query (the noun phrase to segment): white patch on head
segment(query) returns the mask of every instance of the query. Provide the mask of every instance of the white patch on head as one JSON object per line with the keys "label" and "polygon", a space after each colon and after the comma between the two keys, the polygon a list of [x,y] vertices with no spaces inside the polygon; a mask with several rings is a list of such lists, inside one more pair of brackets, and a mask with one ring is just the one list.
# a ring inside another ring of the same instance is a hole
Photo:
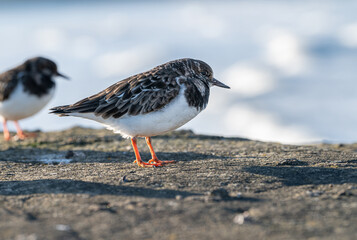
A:
{"label": "white patch on head", "polygon": [[51,100],[54,95],[55,87],[50,90],[49,93],[40,97],[37,96],[24,91],[23,85],[20,81],[9,98],[4,101],[0,102],[0,116],[2,119],[13,120],[20,120],[31,116],[38,112]]}
{"label": "white patch on head", "polygon": [[125,115],[120,118],[111,118],[105,119],[96,116],[92,113],[71,113],[67,115],[81,117],[97,121],[116,133],[119,133],[125,137],[136,137],[153,136],[162,134],[180,127],[192,119],[200,113],[200,111],[193,107],[189,106],[185,97],[184,94],[185,87],[182,85],[179,95],[163,108],[157,111],[133,116],[131,115]]}
{"label": "white patch on head", "polygon": [[187,81],[187,77],[181,76],[175,78],[177,84],[181,86],[183,83]]}

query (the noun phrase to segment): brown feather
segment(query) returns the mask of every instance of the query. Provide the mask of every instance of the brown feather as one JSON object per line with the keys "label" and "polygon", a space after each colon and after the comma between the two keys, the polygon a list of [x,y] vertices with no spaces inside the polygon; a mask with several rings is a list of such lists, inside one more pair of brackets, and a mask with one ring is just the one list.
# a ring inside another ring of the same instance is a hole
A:
{"label": "brown feather", "polygon": [[[172,101],[179,93],[183,83],[186,87],[185,95],[189,105],[202,110],[206,105],[208,101],[209,91],[209,85],[203,76],[200,71],[206,71],[212,75],[212,71],[210,67],[202,61],[191,59],[179,59],[156,67],[148,71],[128,78],[114,84],[101,92],[71,105],[53,108],[51,113],[63,114],[75,112],[91,112],[98,116],[105,118],[111,117],[115,118],[119,118],[127,114],[131,115],[146,114],[151,112],[160,110]],[[197,86],[195,85],[200,81],[204,82]],[[193,80],[197,81],[196,84]]]}

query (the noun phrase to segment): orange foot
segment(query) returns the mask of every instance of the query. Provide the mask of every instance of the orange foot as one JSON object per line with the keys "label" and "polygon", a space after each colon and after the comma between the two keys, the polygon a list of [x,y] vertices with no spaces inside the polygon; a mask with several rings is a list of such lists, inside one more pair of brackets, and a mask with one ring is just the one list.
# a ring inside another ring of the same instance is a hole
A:
{"label": "orange foot", "polygon": [[22,133],[18,133],[18,134],[14,136],[14,140],[23,140],[27,137],[26,136],[25,134],[21,132]]}
{"label": "orange foot", "polygon": [[17,140],[24,140],[26,138],[31,137],[35,137],[38,135],[35,133],[30,133],[24,134],[24,133],[21,128],[18,122],[19,121],[14,121],[17,132],[17,134],[14,139]]}
{"label": "orange foot", "polygon": [[175,163],[177,162],[173,160],[169,161],[163,161],[156,159],[152,159],[148,161],[148,163],[157,164],[162,164],[162,166],[166,164]]}
{"label": "orange foot", "polygon": [[162,163],[147,163],[140,160],[141,161],[136,160],[132,163],[137,163],[138,165],[138,166],[146,168],[144,167],[161,167],[165,165]]}
{"label": "orange foot", "polygon": [[9,133],[4,133],[4,137],[5,141],[10,141],[11,137]]}
{"label": "orange foot", "polygon": [[18,134],[14,136],[14,140],[23,140],[27,138],[33,138],[37,137],[37,134],[35,133],[26,133],[26,134],[22,132],[18,133],[16,133]]}

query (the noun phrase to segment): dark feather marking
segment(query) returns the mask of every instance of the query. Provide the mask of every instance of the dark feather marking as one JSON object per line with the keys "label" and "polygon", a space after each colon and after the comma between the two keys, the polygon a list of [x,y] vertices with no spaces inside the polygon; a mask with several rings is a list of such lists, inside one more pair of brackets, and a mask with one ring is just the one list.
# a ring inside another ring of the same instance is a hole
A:
{"label": "dark feather marking", "polygon": [[210,90],[208,85],[204,85],[204,90],[206,91],[202,94],[199,90],[198,88],[194,83],[194,81],[188,81],[186,84],[187,90],[186,88],[185,95],[189,105],[190,106],[196,107],[197,110],[203,110],[206,106],[208,102]]}
{"label": "dark feather marking", "polygon": [[49,69],[54,73],[57,72],[57,67],[55,63],[48,59],[41,57],[36,57],[28,60],[22,64],[1,74],[0,75],[0,101],[4,101],[8,99],[15,88],[20,81],[24,86],[25,91],[40,97],[49,93],[51,89],[55,87],[55,83],[52,79],[52,75],[46,75],[41,72],[44,68]]}
{"label": "dark feather marking", "polygon": [[119,112],[113,115],[114,118],[119,118],[126,114],[127,112],[127,110],[121,112]]}
{"label": "dark feather marking", "polygon": [[[187,87],[184,93],[189,105],[200,110],[204,109],[207,105],[209,94],[209,83],[196,71],[203,69],[213,73],[208,65],[198,60],[188,59],[181,59],[161,65],[146,72],[125,79],[90,97],[68,106],[64,106],[52,109],[53,113],[64,115],[75,112],[91,112],[104,118],[112,117],[119,118],[126,114],[133,115],[144,114],[159,110],[172,101],[180,92],[180,84],[184,84]],[[199,61],[200,67],[195,63],[191,61]],[[179,84],[176,82],[179,77]]]}
{"label": "dark feather marking", "polygon": [[0,101],[4,101],[4,100],[8,99],[12,92],[16,87],[18,83],[18,80],[17,75],[19,71],[15,70],[12,70],[5,72],[0,75]]}

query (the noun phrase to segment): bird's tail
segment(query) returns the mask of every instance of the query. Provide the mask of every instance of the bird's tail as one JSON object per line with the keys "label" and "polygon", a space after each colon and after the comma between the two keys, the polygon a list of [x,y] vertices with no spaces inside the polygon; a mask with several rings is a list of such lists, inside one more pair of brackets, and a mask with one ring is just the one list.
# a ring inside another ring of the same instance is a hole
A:
{"label": "bird's tail", "polygon": [[68,112],[69,113],[73,111],[70,111],[70,105],[63,105],[65,106],[60,106],[54,107],[50,109],[50,113],[56,114],[60,116],[69,116]]}
{"label": "bird's tail", "polygon": [[56,114],[60,116],[73,116],[77,114],[78,113],[92,113],[96,110],[99,105],[100,99],[101,99],[99,94],[83,99],[73,104],[69,105],[60,106],[54,107],[50,109],[50,113],[52,113]]}

